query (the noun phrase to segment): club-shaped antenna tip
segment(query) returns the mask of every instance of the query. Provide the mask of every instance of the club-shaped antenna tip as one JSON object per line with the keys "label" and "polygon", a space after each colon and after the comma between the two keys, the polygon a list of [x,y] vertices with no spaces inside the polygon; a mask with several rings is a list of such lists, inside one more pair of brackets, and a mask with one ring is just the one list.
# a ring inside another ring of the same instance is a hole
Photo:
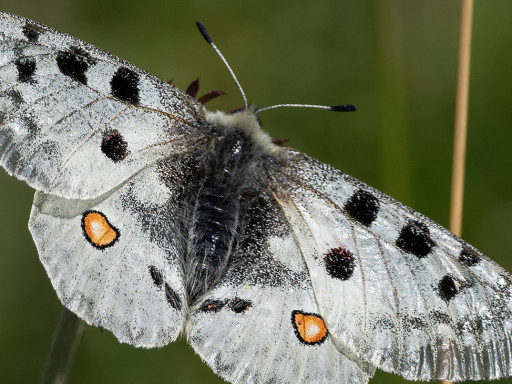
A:
{"label": "club-shaped antenna tip", "polygon": [[342,112],[352,112],[357,110],[357,107],[354,105],[349,104],[347,105],[339,105],[331,106],[330,109],[331,111]]}
{"label": "club-shaped antenna tip", "polygon": [[207,42],[207,43],[211,45],[212,44],[212,40],[209,33],[203,23],[199,21],[196,21],[196,24],[199,30],[203,37]]}

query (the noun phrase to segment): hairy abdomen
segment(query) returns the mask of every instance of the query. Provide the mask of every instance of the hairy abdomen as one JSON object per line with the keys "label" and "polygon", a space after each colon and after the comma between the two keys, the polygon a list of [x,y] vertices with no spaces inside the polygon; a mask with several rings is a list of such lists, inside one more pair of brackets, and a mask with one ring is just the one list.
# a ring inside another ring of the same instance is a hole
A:
{"label": "hairy abdomen", "polygon": [[192,217],[192,225],[190,230],[186,263],[187,289],[191,303],[215,284],[223,274],[230,258],[239,224],[239,218],[243,209],[240,198],[241,193],[248,180],[251,166],[254,160],[254,155],[252,142],[244,133],[237,131],[230,132],[216,144],[212,158],[206,168],[206,176],[197,196],[196,204]]}

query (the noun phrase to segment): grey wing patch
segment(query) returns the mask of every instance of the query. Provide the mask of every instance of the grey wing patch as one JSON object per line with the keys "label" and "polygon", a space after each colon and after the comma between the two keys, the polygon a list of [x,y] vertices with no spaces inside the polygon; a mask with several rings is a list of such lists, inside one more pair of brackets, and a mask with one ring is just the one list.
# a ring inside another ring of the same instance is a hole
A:
{"label": "grey wing patch", "polygon": [[41,260],[60,299],[65,306],[90,324],[103,327],[113,332],[120,341],[142,347],[162,346],[176,339],[183,327],[187,305],[180,258],[182,254],[184,243],[179,226],[174,218],[180,213],[175,200],[175,194],[163,183],[160,170],[155,166],[143,171],[119,188],[93,200],[72,200],[37,192],[29,224]]}
{"label": "grey wing patch", "polygon": [[337,382],[346,383],[366,383],[375,371],[372,367],[342,353],[333,342],[316,304],[310,280],[298,246],[284,216],[272,196],[263,195],[254,199],[252,207],[244,218],[247,222],[242,240],[231,260],[225,277],[194,306],[186,330],[188,341],[195,350],[216,373],[226,380],[235,383],[267,383],[271,382],[290,383],[304,382],[327,383]]}
{"label": "grey wing patch", "polygon": [[288,150],[289,162],[275,178],[280,180],[281,202],[298,240],[312,278],[313,289],[321,312],[329,325],[332,338],[348,346],[352,352],[380,368],[413,379],[428,380],[441,379],[452,381],[502,378],[512,375],[512,307],[511,303],[512,279],[509,274],[478,251],[437,224],[372,188],[328,166],[297,152]]}
{"label": "grey wing patch", "polygon": [[[71,198],[94,198],[116,186],[144,167],[171,153],[178,153],[197,142],[204,134],[204,112],[201,105],[189,96],[170,85],[118,58],[82,41],[29,20],[6,13],[0,13],[0,164],[11,174],[23,180],[36,189]],[[88,182],[91,175],[95,176],[95,183]]]}

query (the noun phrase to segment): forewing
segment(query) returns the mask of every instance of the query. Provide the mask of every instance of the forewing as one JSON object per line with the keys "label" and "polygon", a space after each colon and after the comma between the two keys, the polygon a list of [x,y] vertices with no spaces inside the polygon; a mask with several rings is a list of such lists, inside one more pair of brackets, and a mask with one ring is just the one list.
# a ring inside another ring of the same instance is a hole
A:
{"label": "forewing", "polygon": [[478,251],[437,224],[372,188],[318,161],[292,150],[287,150],[288,164],[273,175],[280,202],[289,220],[310,274],[317,303],[336,345],[342,350],[347,348],[358,356],[382,369],[399,374],[407,378],[424,380],[443,379],[451,381],[501,378],[512,374],[511,341],[511,275]]}
{"label": "forewing", "polygon": [[25,181],[35,189],[69,198],[95,198],[121,183],[139,170],[169,153],[179,153],[203,136],[202,128],[204,113],[200,104],[176,88],[114,56],[79,40],[32,21],[0,11],[0,164],[11,174]]}
{"label": "forewing", "polygon": [[187,307],[180,256],[185,242],[181,233],[178,193],[163,182],[171,170],[179,171],[178,162],[172,159],[165,163],[159,163],[144,170],[114,191],[92,200],[71,200],[37,191],[29,224],[41,260],[60,299],[65,306],[90,324],[108,329],[122,342],[142,347],[162,346],[176,339],[182,328]]}
{"label": "forewing", "polygon": [[300,255],[300,250],[282,212],[272,196],[263,195],[253,201],[252,207],[246,216],[247,224],[243,233],[243,239],[235,254],[231,258],[228,270],[220,283],[203,297],[193,309],[186,329],[188,340],[195,350],[215,372],[226,380],[236,383],[366,383],[375,371],[372,367],[350,358],[338,351],[318,311],[306,266]]}

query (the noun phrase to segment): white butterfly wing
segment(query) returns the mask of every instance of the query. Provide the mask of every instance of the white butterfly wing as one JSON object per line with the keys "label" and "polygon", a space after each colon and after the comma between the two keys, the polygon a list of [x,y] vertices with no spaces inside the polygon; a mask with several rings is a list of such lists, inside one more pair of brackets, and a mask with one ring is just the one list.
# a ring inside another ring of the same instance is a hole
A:
{"label": "white butterfly wing", "polygon": [[349,358],[337,350],[318,312],[318,308],[305,263],[300,256],[300,251],[282,213],[272,196],[263,195],[253,201],[252,207],[246,216],[247,224],[242,242],[230,261],[230,265],[221,282],[205,295],[193,309],[186,330],[189,343],[214,371],[224,379],[234,383],[366,383],[373,374],[374,368],[356,359]]}
{"label": "white butterfly wing", "polygon": [[176,339],[183,327],[187,305],[180,259],[186,242],[180,236],[178,203],[179,197],[179,188],[165,183],[163,177],[171,172],[178,174],[181,166],[178,159],[171,158],[165,163],[159,163],[142,171],[117,189],[92,200],[73,200],[37,192],[29,224],[41,260],[62,303],[88,323],[108,329],[121,341],[142,347],[162,346]]}
{"label": "white butterfly wing", "polygon": [[174,87],[118,58],[82,41],[32,21],[0,11],[0,164],[11,174],[25,181],[35,189],[70,198],[95,198],[121,183],[141,169],[170,153],[177,153],[192,145],[203,136],[199,128],[204,120],[204,111],[199,103]]}
{"label": "white butterfly wing", "polygon": [[288,150],[288,165],[272,177],[279,182],[278,199],[291,224],[297,242],[310,274],[315,297],[333,340],[341,351],[348,350],[381,369],[401,375],[406,378],[425,380],[443,379],[453,381],[502,378],[512,375],[511,331],[512,327],[511,277],[507,272],[478,251],[437,224],[370,187],[318,161],[292,150]]}

